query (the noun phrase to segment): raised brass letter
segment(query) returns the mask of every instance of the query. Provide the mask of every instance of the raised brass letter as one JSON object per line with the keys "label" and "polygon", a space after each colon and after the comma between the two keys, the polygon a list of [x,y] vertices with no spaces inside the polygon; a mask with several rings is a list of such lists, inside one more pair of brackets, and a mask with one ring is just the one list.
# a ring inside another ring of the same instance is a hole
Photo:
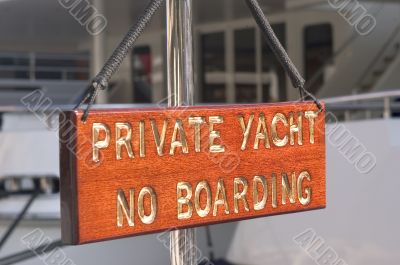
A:
{"label": "raised brass letter", "polygon": [[273,173],[272,176],[272,206],[273,208],[277,208],[277,177],[275,173]]}
{"label": "raised brass letter", "polygon": [[297,133],[298,135],[298,145],[302,145],[303,144],[303,140],[302,121],[302,113],[299,112],[298,115],[298,120],[297,124],[298,125],[294,124],[294,114],[292,113],[290,113],[289,125],[290,125],[290,145],[292,145],[292,147],[295,143],[294,138],[294,134]]}
{"label": "raised brass letter", "polygon": [[140,152],[140,157],[145,157],[146,152],[145,147],[145,123],[144,121],[140,121],[139,124],[139,131],[140,135],[139,137],[140,143],[139,148]]}
{"label": "raised brass letter", "polygon": [[[130,124],[128,123],[117,123],[115,124],[116,136],[116,159],[121,161],[122,157],[122,147],[125,146],[127,151],[129,159],[130,158],[134,158],[134,156],[131,142],[132,138],[132,129]],[[126,131],[126,135],[122,137],[121,133],[122,129]]]}
{"label": "raised brass letter", "polygon": [[[187,144],[186,135],[185,130],[184,132],[182,121],[179,119],[177,119],[175,124],[171,142],[170,155],[174,155],[175,154],[175,150],[177,147],[181,147],[182,148],[182,152],[186,154],[189,153]],[[177,135],[179,131],[179,140],[177,140]]]}
{"label": "raised brass letter", "polygon": [[306,171],[302,172],[301,172],[298,178],[297,183],[298,198],[301,204],[305,206],[309,204],[311,201],[312,191],[311,187],[309,187],[305,188],[305,194],[307,195],[305,199],[303,196],[303,180],[306,179],[309,181],[311,181],[311,177],[309,173]]}
{"label": "raised brass letter", "polygon": [[259,142],[260,140],[264,140],[264,144],[265,148],[270,148],[269,136],[267,127],[265,121],[265,116],[262,112],[259,116],[258,123],[255,140],[254,145],[254,149],[259,149]]}
{"label": "raised brass letter", "polygon": [[[107,125],[102,123],[93,123],[92,132],[92,147],[93,149],[92,158],[94,162],[99,162],[99,149],[103,149],[108,147],[109,146],[110,138],[111,133]],[[103,140],[99,140],[100,131],[104,131],[105,133],[105,139]]]}
{"label": "raised brass letter", "polygon": [[[193,210],[193,206],[191,201],[190,200],[192,197],[192,188],[190,184],[186,182],[179,182],[177,185],[177,198],[178,208],[177,206],[178,212],[178,219],[180,220],[187,219],[191,218]],[[183,205],[187,205],[187,212],[183,212]],[[187,196],[183,197],[182,192],[182,190],[186,190],[186,195]]]}
{"label": "raised brass letter", "polygon": [[[153,223],[156,217],[157,211],[157,200],[156,195],[153,189],[149,187],[145,187],[140,191],[138,199],[138,214],[143,224],[149,224]],[[150,215],[145,216],[144,201],[144,197],[146,194],[150,195]]]}
{"label": "raised brass letter", "polygon": [[117,192],[117,226],[122,228],[123,224],[123,216],[125,215],[126,218],[130,227],[134,227],[134,189],[130,189],[129,192],[130,202],[128,207],[128,204],[125,195],[122,189],[118,189]]}
{"label": "raised brass letter", "polygon": [[318,116],[318,112],[310,111],[306,111],[305,114],[305,116],[308,120],[309,124],[310,142],[312,144],[316,143],[315,142],[315,120]]}
{"label": "raised brass letter", "polygon": [[288,136],[286,133],[283,139],[279,138],[277,131],[277,124],[280,120],[284,125],[286,128],[288,125],[287,119],[286,118],[283,114],[279,113],[276,113],[272,121],[271,129],[272,133],[273,142],[276,146],[281,147],[285,146],[288,142]]}
{"label": "raised brass letter", "polygon": [[[197,186],[195,192],[195,208],[197,213],[200,217],[204,217],[208,215],[211,209],[211,190],[209,184],[206,182],[208,181],[201,181]],[[201,208],[200,201],[200,197],[202,190],[204,190],[206,194],[206,205],[204,209]]]}
{"label": "raised brass letter", "polygon": [[209,129],[209,138],[210,152],[213,153],[218,153],[225,152],[225,146],[221,145],[214,145],[214,140],[220,138],[220,132],[214,130],[214,124],[221,124],[225,121],[224,120],[222,116],[212,116],[210,117],[209,118],[209,124],[210,122]]}
{"label": "raised brass letter", "polygon": [[247,145],[248,140],[250,133],[250,132],[254,118],[254,114],[250,114],[249,121],[248,120],[247,127],[244,120],[244,117],[241,115],[238,116],[238,119],[243,132],[243,139],[241,147],[241,150],[245,150]]}
{"label": "raised brass letter", "polygon": [[[265,208],[267,199],[268,197],[268,191],[266,178],[263,176],[255,176],[253,179],[253,198],[254,210],[259,211],[257,210],[262,210]],[[258,185],[258,183],[260,183],[262,187],[263,195],[262,200],[259,200]]]}
{"label": "raised brass letter", "polygon": [[[248,184],[247,180],[244,177],[234,178],[234,211],[235,213],[239,213],[239,210],[238,201],[241,200],[243,201],[244,208],[248,213],[249,209],[249,206],[246,197],[247,192],[248,188]],[[243,186],[243,188],[240,192],[239,189],[239,185]]]}
{"label": "raised brass letter", "polygon": [[162,133],[161,134],[161,138],[156,124],[156,121],[152,119],[151,121],[151,125],[154,138],[156,145],[157,152],[159,156],[163,156],[163,152],[165,140],[166,132],[168,124],[168,120],[165,119],[163,123]]}
{"label": "raised brass letter", "polygon": [[[224,210],[225,214],[229,214],[229,209],[226,197],[226,194],[225,187],[223,179],[219,179],[217,185],[217,190],[214,201],[213,212],[213,216],[217,216],[218,206],[220,205],[224,205]],[[219,198],[221,193],[222,197],[223,198]]]}
{"label": "raised brass letter", "polygon": [[291,186],[289,182],[288,176],[286,173],[282,173],[282,204],[285,205],[286,203],[286,197],[288,197],[291,204],[295,203],[296,185],[296,176],[294,172],[292,175],[292,177]]}
{"label": "raised brass letter", "polygon": [[189,124],[193,126],[194,126],[194,136],[195,148],[195,152],[201,152],[201,125],[205,123],[205,118],[201,117],[189,117]]}

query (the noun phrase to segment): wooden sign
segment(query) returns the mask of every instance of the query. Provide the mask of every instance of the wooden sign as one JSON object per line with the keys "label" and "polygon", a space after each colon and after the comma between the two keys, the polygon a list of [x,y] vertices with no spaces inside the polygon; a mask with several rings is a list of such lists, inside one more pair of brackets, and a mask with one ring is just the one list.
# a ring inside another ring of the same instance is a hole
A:
{"label": "wooden sign", "polygon": [[62,236],[65,243],[78,244],[163,231],[293,212],[324,208],[326,203],[325,194],[325,129],[324,112],[320,113],[312,102],[251,105],[215,106],[166,109],[138,109],[92,110],[86,123],[81,122],[82,111],[66,112],[61,115],[60,133],[61,149],[61,198]]}

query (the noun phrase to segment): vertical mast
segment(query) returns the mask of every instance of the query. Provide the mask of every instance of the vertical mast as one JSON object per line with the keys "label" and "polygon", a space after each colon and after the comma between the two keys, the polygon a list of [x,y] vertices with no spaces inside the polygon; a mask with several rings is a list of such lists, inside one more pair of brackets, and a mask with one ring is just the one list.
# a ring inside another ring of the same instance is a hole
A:
{"label": "vertical mast", "polygon": [[[167,61],[168,95],[168,106],[173,107],[193,105],[193,89],[194,85],[193,68],[193,49],[192,26],[192,0],[167,0],[166,8],[167,42]],[[180,230],[172,231],[170,237],[171,265],[196,265],[195,236],[195,229]]]}

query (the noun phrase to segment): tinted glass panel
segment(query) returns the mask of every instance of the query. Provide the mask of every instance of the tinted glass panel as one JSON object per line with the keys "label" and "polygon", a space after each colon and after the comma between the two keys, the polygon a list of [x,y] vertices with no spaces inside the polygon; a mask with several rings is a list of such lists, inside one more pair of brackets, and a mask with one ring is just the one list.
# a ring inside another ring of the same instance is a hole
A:
{"label": "tinted glass panel", "polygon": [[37,71],[35,75],[36,77],[36,79],[62,79],[62,74],[61,72],[43,71]]}
{"label": "tinted glass panel", "polygon": [[329,61],[333,54],[333,43],[332,28],[330,24],[322,24],[318,25],[314,25],[306,27],[304,34],[305,50],[305,76],[308,81],[312,80],[312,83],[308,83],[310,92],[315,93],[320,89],[324,82],[324,78],[323,74],[317,73],[323,68],[324,64]]}
{"label": "tinted glass panel", "polygon": [[67,79],[70,80],[85,80],[89,79],[89,74],[86,72],[68,72],[66,75]]}
{"label": "tinted glass panel", "polygon": [[222,103],[226,102],[226,92],[225,85],[223,84],[209,84],[204,87],[203,98],[204,100],[202,101],[209,103]]}
{"label": "tinted glass panel", "polygon": [[[277,58],[273,52],[268,45],[265,39],[262,37],[262,72],[268,72],[272,71],[275,72],[278,78],[279,95],[279,99],[274,99],[283,101],[286,100],[286,75],[284,70]],[[271,25],[275,33],[283,46],[286,48],[286,27],[284,23],[279,23],[281,24],[277,24]],[[270,95],[264,95],[267,91],[269,94],[269,89],[263,91],[263,102],[270,102],[268,101],[265,100],[270,98]]]}
{"label": "tinted glass panel", "polygon": [[256,72],[256,63],[255,56],[256,52],[255,43],[255,29],[242,29],[240,30],[236,30],[234,34],[235,52],[235,71],[240,72]]}
{"label": "tinted glass panel", "polygon": [[133,59],[132,66],[133,83],[133,87],[134,103],[151,103],[152,101],[151,74],[152,76],[152,58],[151,51],[149,46],[141,46],[143,47],[138,47],[133,50],[132,61]]}
{"label": "tinted glass panel", "polygon": [[29,66],[29,60],[28,58],[18,57],[10,57],[4,56],[6,57],[0,57],[0,65],[15,66]]}
{"label": "tinted glass panel", "polygon": [[219,32],[217,33],[203,34],[201,37],[201,76],[202,98],[202,102],[209,103],[218,103],[226,102],[226,91],[225,84],[218,81],[212,83],[207,81],[207,75],[213,73],[225,73],[225,36],[223,32]]}
{"label": "tinted glass panel", "polygon": [[225,71],[225,42],[224,33],[220,32],[220,33],[205,34],[201,36],[202,53],[202,63],[204,72],[212,72]]}
{"label": "tinted glass panel", "polygon": [[257,102],[257,94],[256,87],[255,85],[241,84],[237,84],[236,87],[236,102],[239,103],[252,103]]}
{"label": "tinted glass panel", "polygon": [[5,79],[25,79],[29,78],[29,72],[27,71],[14,71],[4,70],[0,70],[0,78]]}

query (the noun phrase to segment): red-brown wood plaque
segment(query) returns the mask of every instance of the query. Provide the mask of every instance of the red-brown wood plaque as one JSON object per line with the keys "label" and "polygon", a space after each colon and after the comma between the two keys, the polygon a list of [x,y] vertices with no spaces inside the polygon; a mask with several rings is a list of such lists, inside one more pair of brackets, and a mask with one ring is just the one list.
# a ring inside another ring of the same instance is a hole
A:
{"label": "red-brown wood plaque", "polygon": [[326,203],[325,192],[325,128],[324,113],[319,111],[313,102],[296,103],[196,107],[165,109],[138,109],[92,110],[86,123],[81,122],[82,111],[65,112],[60,116],[61,168],[61,198],[62,236],[65,243],[79,244],[162,231],[293,212],[324,208]]}

